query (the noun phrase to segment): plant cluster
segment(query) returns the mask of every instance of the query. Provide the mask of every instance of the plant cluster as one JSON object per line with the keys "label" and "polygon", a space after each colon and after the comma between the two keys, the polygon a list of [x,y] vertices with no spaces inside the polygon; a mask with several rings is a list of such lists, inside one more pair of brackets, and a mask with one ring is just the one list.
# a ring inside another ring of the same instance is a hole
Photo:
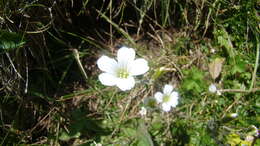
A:
{"label": "plant cluster", "polygon": [[[253,146],[260,145],[259,133],[260,123],[260,80],[259,67],[260,43],[259,38],[260,4],[258,0],[114,0],[107,1],[89,0],[6,0],[0,2],[0,145],[148,145],[190,145],[201,146],[208,145]],[[116,58],[108,57],[116,54]]]}

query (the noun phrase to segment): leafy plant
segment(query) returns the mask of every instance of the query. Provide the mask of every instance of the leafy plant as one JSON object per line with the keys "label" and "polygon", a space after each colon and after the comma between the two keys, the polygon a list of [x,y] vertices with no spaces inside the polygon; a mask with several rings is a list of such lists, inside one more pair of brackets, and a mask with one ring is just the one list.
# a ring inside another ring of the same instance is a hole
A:
{"label": "leafy plant", "polygon": [[17,48],[22,47],[25,43],[24,37],[20,34],[18,34],[14,32],[9,32],[5,30],[1,30],[0,33],[0,53],[7,52],[13,49]]}
{"label": "leafy plant", "polygon": [[206,82],[204,79],[205,77],[205,73],[197,68],[195,67],[190,68],[192,69],[186,70],[183,72],[185,76],[182,86],[185,90],[190,91],[194,93],[202,93],[200,92],[205,91],[206,87],[205,81]]}

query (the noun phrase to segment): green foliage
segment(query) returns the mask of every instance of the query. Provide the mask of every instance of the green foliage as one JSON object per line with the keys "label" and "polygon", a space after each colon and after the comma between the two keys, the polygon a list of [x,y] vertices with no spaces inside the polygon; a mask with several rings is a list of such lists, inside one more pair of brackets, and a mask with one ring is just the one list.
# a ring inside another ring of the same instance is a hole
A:
{"label": "green foliage", "polygon": [[220,1],[221,8],[226,10],[225,12],[220,14],[217,20],[219,20],[217,22],[221,24],[225,27],[226,30],[231,30],[229,41],[231,41],[235,44],[234,46],[240,49],[251,47],[251,41],[255,38],[250,35],[253,34],[259,34],[259,27],[257,27],[257,23],[258,23],[260,18],[257,14],[257,10],[255,6],[257,5],[257,0],[246,1],[240,0],[235,4],[230,6],[230,3],[224,2],[225,1]]}
{"label": "green foliage", "polygon": [[182,84],[182,87],[184,90],[191,91],[194,93],[200,93],[204,91],[205,91],[206,87],[205,80],[204,81],[205,76],[204,72],[195,67],[190,68],[192,69],[186,70],[183,72],[185,76],[184,80]]}
{"label": "green foliage", "polygon": [[65,131],[65,129],[62,129],[59,136],[59,139],[63,141],[67,141],[71,139],[80,138],[80,136],[84,136],[83,137],[91,134],[95,134],[95,138],[94,136],[93,139],[100,139],[100,136],[109,134],[111,132],[107,129],[103,128],[104,126],[102,121],[100,120],[95,120],[88,118],[85,117],[86,113],[83,111],[79,109],[74,110],[76,111],[72,111],[70,121],[71,119],[71,121],[67,130],[69,131]]}
{"label": "green foliage", "polygon": [[10,50],[17,48],[18,48],[22,47],[25,43],[23,36],[19,34],[12,32],[8,32],[4,30],[1,30],[0,33],[0,53],[7,52]]}
{"label": "green foliage", "polygon": [[122,136],[128,139],[127,145],[132,145],[145,146],[147,145],[152,146],[154,145],[150,134],[149,135],[148,129],[143,120],[139,119],[134,119],[129,121],[128,121],[124,124],[123,124],[121,128],[122,130]]}
{"label": "green foliage", "polygon": [[[0,1],[0,15],[0,116],[0,145],[94,145],[98,144],[107,145],[138,145],[142,146],[163,145],[184,145],[191,146],[252,144],[246,138],[255,134],[253,126],[259,129],[260,124],[259,74],[255,74],[257,67],[256,49],[259,45],[259,2],[255,0],[201,0],[177,0],[101,1],[79,0],[51,1],[23,1]],[[122,92],[113,87],[105,87],[97,80],[100,72],[97,68],[96,61],[101,55],[115,55],[117,50],[121,45],[127,45],[136,49],[137,55],[145,58],[149,61],[150,72],[137,81],[134,89],[127,92]],[[164,113],[160,110],[156,101],[153,97],[159,87],[165,83],[175,85],[175,90],[180,92],[179,105],[168,113]],[[211,82],[215,84],[222,94],[208,93],[208,86]],[[87,78],[85,82],[76,63],[83,64],[80,69],[85,70]],[[147,115],[142,116],[138,113],[141,107],[147,107]],[[76,62],[72,50],[79,50]],[[260,138],[255,138],[255,146],[260,145]],[[230,113],[238,113],[237,117],[230,117]],[[26,49],[16,49],[23,47],[26,42]],[[153,98],[144,103],[148,97]],[[5,52],[10,54],[7,59]],[[247,90],[253,87],[255,91]]]}
{"label": "green foliage", "polygon": [[232,61],[233,61],[233,59],[235,56],[235,51],[232,44],[231,39],[227,31],[222,27],[218,28],[214,28],[217,30],[214,31],[214,35],[216,38],[217,42],[219,45],[220,46],[224,48],[224,52],[225,52],[227,57]]}

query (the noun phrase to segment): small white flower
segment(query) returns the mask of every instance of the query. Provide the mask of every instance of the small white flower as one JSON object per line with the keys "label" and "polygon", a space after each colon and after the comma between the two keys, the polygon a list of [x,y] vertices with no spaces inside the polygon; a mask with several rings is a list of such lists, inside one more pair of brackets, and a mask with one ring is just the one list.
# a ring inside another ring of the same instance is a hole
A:
{"label": "small white flower", "polygon": [[116,60],[106,56],[102,56],[98,59],[97,64],[100,70],[105,71],[99,75],[99,79],[103,85],[111,86],[115,86],[115,85],[124,91],[129,90],[134,87],[135,83],[134,76],[143,74],[147,72],[149,70],[148,63],[145,59],[140,59],[142,58],[135,59],[135,52],[133,48],[122,47],[118,50],[117,55],[117,62]]}
{"label": "small white flower", "polygon": [[141,111],[140,109],[139,113],[141,116],[145,116],[147,113],[147,109],[145,107],[141,107]]}
{"label": "small white flower", "polygon": [[217,90],[217,93],[215,93],[219,96],[222,95],[220,90]]}
{"label": "small white flower", "polygon": [[232,113],[231,112],[230,117],[235,118],[239,115],[236,113]]}
{"label": "small white flower", "polygon": [[210,51],[212,54],[216,53],[216,50],[213,48],[211,48]]}
{"label": "small white flower", "polygon": [[212,84],[210,85],[208,90],[210,91],[208,92],[215,93],[217,92],[217,88],[215,84]]}
{"label": "small white flower", "polygon": [[156,92],[155,95],[156,102],[161,104],[161,107],[163,111],[167,112],[171,110],[171,106],[173,108],[177,106],[178,102],[179,96],[178,92],[173,91],[173,87],[174,86],[166,84],[168,85],[165,85],[163,89],[163,93],[159,92]]}

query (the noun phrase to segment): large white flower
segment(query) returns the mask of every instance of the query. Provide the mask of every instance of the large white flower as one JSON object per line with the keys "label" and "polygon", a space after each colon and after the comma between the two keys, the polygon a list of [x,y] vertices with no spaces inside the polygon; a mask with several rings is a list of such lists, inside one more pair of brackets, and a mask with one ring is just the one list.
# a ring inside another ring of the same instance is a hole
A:
{"label": "large white flower", "polygon": [[99,79],[103,85],[112,86],[118,86],[121,90],[126,91],[124,90],[129,90],[134,87],[135,83],[134,76],[143,74],[147,72],[149,70],[148,63],[145,59],[140,59],[142,58],[135,59],[135,52],[133,48],[122,47],[118,50],[117,55],[117,62],[116,60],[106,56],[102,56],[98,59],[97,64],[100,70],[105,71],[99,75]]}
{"label": "large white flower", "polygon": [[179,96],[178,92],[173,91],[173,87],[174,86],[166,84],[168,85],[165,85],[163,89],[163,93],[161,92],[156,92],[155,94],[155,98],[158,104],[159,102],[161,105],[162,110],[166,112],[170,111],[172,107],[173,108],[176,107],[178,103]]}

